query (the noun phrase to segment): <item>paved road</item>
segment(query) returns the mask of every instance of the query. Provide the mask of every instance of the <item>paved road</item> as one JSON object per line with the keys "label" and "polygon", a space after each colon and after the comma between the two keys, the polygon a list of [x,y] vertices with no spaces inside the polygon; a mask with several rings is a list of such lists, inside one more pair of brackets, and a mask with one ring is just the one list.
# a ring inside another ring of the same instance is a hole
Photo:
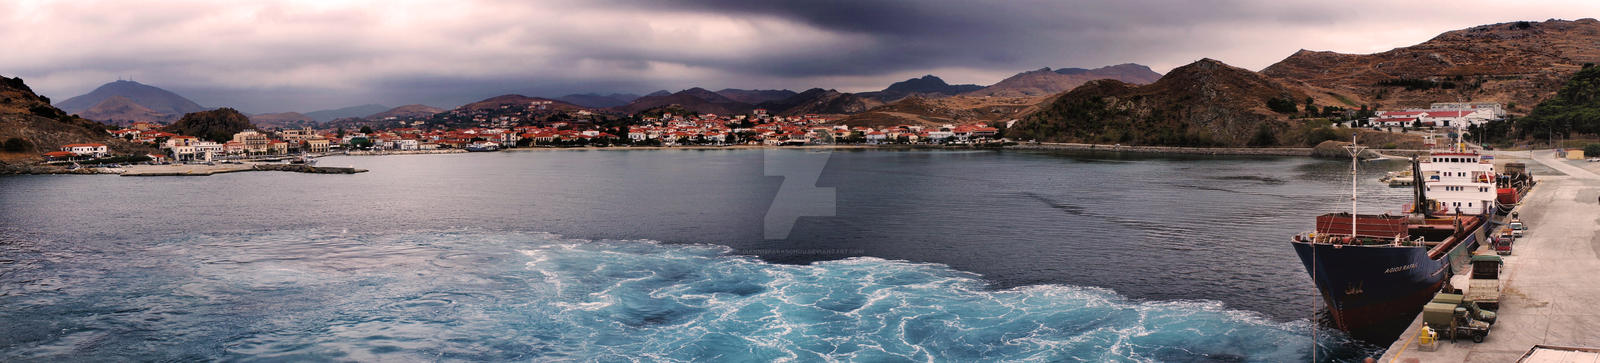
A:
{"label": "paved road", "polygon": [[1499,320],[1484,343],[1475,344],[1466,339],[1454,344],[1445,341],[1437,352],[1419,352],[1413,339],[1420,324],[1420,318],[1391,347],[1380,362],[1514,362],[1536,344],[1588,347],[1600,347],[1600,283],[1600,243],[1600,201],[1600,175],[1555,159],[1552,151],[1535,152],[1533,159],[1568,175],[1564,176],[1543,176],[1520,210],[1520,216],[1530,228],[1527,235],[1516,242],[1514,255],[1506,257],[1506,276],[1508,285],[1499,313]]}

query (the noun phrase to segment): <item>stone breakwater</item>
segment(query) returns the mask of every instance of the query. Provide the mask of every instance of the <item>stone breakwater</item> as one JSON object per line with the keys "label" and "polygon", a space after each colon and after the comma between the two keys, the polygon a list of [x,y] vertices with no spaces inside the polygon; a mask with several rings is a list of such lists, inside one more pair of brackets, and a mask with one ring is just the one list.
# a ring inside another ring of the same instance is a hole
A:
{"label": "stone breakwater", "polygon": [[[342,154],[349,156],[373,156],[396,155],[410,155],[433,154],[445,154],[468,153],[463,149],[440,149],[438,150],[396,150],[374,151],[348,151]],[[331,153],[326,155],[340,155]]]}
{"label": "stone breakwater", "polygon": [[164,165],[142,166],[131,166],[119,174],[125,176],[204,176],[224,173],[248,171],[283,171],[320,174],[352,174],[368,171],[351,167],[324,167],[296,164],[222,164],[220,165]]}

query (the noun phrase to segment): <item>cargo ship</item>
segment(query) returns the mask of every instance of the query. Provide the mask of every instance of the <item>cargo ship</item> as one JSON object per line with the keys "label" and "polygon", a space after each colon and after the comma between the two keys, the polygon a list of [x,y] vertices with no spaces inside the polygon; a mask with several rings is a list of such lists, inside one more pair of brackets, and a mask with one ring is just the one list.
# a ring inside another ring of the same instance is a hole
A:
{"label": "cargo ship", "polygon": [[1385,339],[1397,333],[1452,276],[1464,269],[1498,211],[1498,180],[1492,162],[1474,153],[1449,152],[1414,158],[1412,162],[1414,201],[1403,207],[1404,215],[1365,215],[1350,213],[1331,213],[1317,217],[1315,231],[1294,236],[1292,244],[1323,298],[1332,324],[1358,338]]}

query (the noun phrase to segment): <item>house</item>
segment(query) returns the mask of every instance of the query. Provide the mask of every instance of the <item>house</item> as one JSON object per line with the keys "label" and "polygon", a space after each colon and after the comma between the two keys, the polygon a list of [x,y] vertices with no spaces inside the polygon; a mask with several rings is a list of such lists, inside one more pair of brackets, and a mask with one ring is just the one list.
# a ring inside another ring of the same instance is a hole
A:
{"label": "house", "polygon": [[174,136],[163,142],[162,148],[171,148],[179,146],[192,146],[199,141],[196,137],[190,136]]}
{"label": "house", "polygon": [[102,157],[108,154],[108,150],[106,145],[97,143],[83,143],[79,144],[71,144],[63,145],[59,150],[65,152],[70,152],[77,156]]}
{"label": "house", "polygon": [[266,153],[274,155],[283,155],[288,154],[289,147],[288,142],[280,140],[270,140],[267,144]]}
{"label": "house", "polygon": [[1393,127],[1410,127],[1419,119],[1416,117],[1382,117],[1372,120],[1372,124],[1376,126]]}

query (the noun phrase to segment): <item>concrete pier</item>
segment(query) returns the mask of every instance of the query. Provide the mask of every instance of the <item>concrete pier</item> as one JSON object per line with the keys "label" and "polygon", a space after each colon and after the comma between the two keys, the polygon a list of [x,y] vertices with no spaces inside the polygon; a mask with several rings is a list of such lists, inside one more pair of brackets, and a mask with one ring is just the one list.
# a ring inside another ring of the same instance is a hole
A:
{"label": "concrete pier", "polygon": [[1553,151],[1534,154],[1535,160],[1567,175],[1564,176],[1538,176],[1539,183],[1525,200],[1518,213],[1529,229],[1524,237],[1516,241],[1513,255],[1506,257],[1502,278],[1508,280],[1496,321],[1484,343],[1473,343],[1467,338],[1454,343],[1444,340],[1436,352],[1418,351],[1416,339],[1421,323],[1419,315],[1395,343],[1391,345],[1379,362],[1514,362],[1536,344],[1581,347],[1600,347],[1600,232],[1600,201],[1600,175],[1554,158]]}

